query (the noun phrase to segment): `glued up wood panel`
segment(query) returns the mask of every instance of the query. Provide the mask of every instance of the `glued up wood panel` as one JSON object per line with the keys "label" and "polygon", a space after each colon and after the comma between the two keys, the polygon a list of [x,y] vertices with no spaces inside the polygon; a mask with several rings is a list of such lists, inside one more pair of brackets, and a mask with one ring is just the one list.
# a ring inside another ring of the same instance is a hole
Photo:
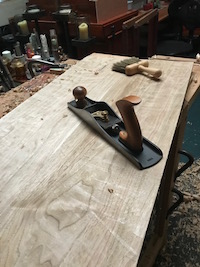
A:
{"label": "glued up wood panel", "polygon": [[[0,120],[0,193],[0,266],[136,266],[138,260],[148,224],[158,190],[189,81],[193,63],[156,60],[150,61],[150,66],[162,69],[163,74],[160,80],[156,81],[145,75],[138,74],[129,78],[123,74],[111,71],[112,65],[123,57],[98,54],[92,54],[79,62],[44,88],[16,108]],[[88,97],[98,101],[105,101],[117,112],[115,101],[130,94],[141,96],[142,102],[135,109],[141,125],[143,135],[160,147],[163,152],[163,159],[154,167],[141,171],[105,141],[68,109],[67,103],[73,99],[72,91],[78,84],[88,89]]]}

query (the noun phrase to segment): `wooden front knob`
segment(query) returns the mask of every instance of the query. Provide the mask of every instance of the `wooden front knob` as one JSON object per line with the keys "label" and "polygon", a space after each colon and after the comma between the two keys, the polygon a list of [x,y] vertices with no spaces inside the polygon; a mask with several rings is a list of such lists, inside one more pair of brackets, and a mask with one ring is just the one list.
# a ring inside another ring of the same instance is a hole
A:
{"label": "wooden front knob", "polygon": [[85,87],[81,86],[78,86],[73,89],[73,94],[75,98],[76,102],[78,108],[83,108],[87,105],[87,101],[86,101],[85,97],[87,93],[87,91]]}

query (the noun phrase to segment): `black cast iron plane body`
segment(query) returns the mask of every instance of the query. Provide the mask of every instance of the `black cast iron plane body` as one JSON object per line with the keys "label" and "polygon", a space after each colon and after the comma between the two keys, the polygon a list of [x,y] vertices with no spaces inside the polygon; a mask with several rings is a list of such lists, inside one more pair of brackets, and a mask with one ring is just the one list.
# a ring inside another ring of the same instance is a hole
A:
{"label": "black cast iron plane body", "polygon": [[[84,97],[87,103],[84,108],[77,108],[77,102],[74,100],[68,103],[69,110],[71,110],[84,121],[88,124],[94,129],[105,139],[133,163],[140,169],[145,169],[154,165],[158,163],[162,158],[162,151],[150,141],[143,137],[143,149],[141,152],[137,152],[130,149],[122,143],[119,139],[119,132],[123,130],[124,132],[125,127],[123,122],[110,107],[107,103],[103,102],[97,102],[92,100],[87,97]],[[102,120],[98,117],[94,117],[93,114],[98,111],[107,111],[108,115],[108,120],[106,121]]]}

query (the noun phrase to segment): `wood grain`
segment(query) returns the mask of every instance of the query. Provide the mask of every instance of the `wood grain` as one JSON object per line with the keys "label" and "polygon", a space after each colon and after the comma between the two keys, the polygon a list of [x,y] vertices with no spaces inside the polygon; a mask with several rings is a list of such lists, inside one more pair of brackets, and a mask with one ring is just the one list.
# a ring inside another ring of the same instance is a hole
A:
{"label": "wood grain", "polygon": [[[111,71],[112,64],[122,59],[119,56],[92,54],[78,63],[0,120],[0,168],[1,172],[0,193],[0,266],[32,267],[39,266],[45,267],[54,266],[136,266],[160,183],[179,116],[184,99],[193,63],[156,60],[151,61],[150,66],[162,69],[163,74],[160,80],[156,81],[140,74],[130,77],[123,74]],[[67,102],[73,100],[72,91],[78,84],[88,89],[88,97],[97,101],[101,100],[105,101],[118,113],[115,102],[121,98],[131,94],[140,96],[143,100],[135,109],[139,119],[143,135],[161,148],[164,155],[163,159],[154,167],[141,171],[105,141],[70,111],[67,106]]]}

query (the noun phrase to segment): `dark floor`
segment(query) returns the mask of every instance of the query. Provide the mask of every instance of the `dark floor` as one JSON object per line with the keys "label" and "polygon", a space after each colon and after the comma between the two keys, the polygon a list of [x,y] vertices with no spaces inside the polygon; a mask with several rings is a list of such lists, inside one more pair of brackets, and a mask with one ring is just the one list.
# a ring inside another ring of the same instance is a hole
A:
{"label": "dark floor", "polygon": [[169,217],[168,229],[167,234],[167,241],[165,245],[159,254],[155,262],[154,267],[200,267],[200,211],[199,207],[200,195],[199,196],[200,188],[200,158],[194,162],[192,166],[187,169],[181,176],[176,179],[175,188],[184,193],[184,202],[179,205],[173,212]]}
{"label": "dark floor", "polygon": [[[195,159],[196,160],[200,158],[200,93],[192,105],[189,111],[188,118],[185,131],[184,140],[182,148],[192,154]],[[182,156],[180,160],[184,162],[185,159]]]}

